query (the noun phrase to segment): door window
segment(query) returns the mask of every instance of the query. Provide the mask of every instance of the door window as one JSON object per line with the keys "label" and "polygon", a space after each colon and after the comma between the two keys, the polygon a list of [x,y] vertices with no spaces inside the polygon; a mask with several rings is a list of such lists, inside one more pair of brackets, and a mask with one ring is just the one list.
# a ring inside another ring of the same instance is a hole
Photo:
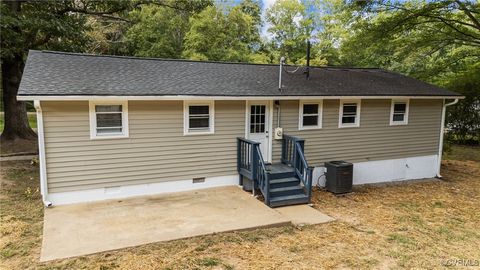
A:
{"label": "door window", "polygon": [[265,114],[266,106],[264,105],[252,105],[250,111],[250,133],[265,133]]}

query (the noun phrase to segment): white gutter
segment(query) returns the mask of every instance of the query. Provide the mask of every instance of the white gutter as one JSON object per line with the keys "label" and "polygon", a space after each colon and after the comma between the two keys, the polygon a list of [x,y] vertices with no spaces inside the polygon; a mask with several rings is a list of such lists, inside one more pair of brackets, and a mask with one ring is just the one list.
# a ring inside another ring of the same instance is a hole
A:
{"label": "white gutter", "polygon": [[51,202],[47,200],[48,196],[47,179],[46,167],[45,146],[44,134],[43,115],[41,105],[39,100],[34,100],[34,106],[36,110],[37,114],[37,131],[38,135],[39,157],[40,179],[40,191],[42,196],[42,200],[45,206],[48,207],[52,206]]}
{"label": "white gutter", "polygon": [[451,99],[455,98],[462,99],[465,97],[445,96],[200,96],[178,95],[154,96],[86,96],[17,96],[17,100],[22,101],[29,101],[33,100],[44,101],[80,101],[99,100],[103,101],[108,100],[116,101],[121,100],[125,101],[126,100],[284,100],[307,99],[305,100],[314,99],[325,99],[323,100],[332,99]]}
{"label": "white gutter", "polygon": [[454,105],[454,104],[458,103],[459,99],[458,98],[453,101],[454,102],[446,103],[445,102],[445,98],[443,102],[442,114],[441,123],[441,127],[439,141],[439,150],[438,154],[437,175],[438,178],[442,178],[441,173],[440,175],[441,167],[442,155],[443,151],[444,131],[445,122],[446,108],[448,106]]}

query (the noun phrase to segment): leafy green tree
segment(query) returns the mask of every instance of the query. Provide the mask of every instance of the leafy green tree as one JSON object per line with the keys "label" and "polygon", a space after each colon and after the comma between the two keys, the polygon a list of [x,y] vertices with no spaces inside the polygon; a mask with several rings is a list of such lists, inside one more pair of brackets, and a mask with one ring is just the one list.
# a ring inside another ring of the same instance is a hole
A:
{"label": "leafy green tree", "polygon": [[62,1],[4,1],[0,3],[1,41],[1,77],[5,115],[5,123],[4,130],[1,135],[1,140],[30,139],[36,139],[36,134],[29,126],[26,111],[25,102],[17,101],[16,97],[28,49],[42,49],[81,52],[87,50],[90,38],[87,33],[90,27],[87,23],[87,17],[110,20],[123,20],[127,12],[146,4],[154,4],[180,10],[194,10],[205,5],[203,0],[194,1],[183,0],[173,1],[150,0],[124,1],[66,0]]}
{"label": "leafy green tree", "polygon": [[279,58],[280,60],[280,55],[278,51],[276,50],[274,41],[269,40],[264,37],[261,40],[259,48],[252,54],[251,58],[251,62],[260,64],[263,63],[267,63],[272,64],[274,63],[278,64]]}
{"label": "leafy green tree", "polygon": [[280,55],[286,57],[287,61],[295,63],[305,57],[306,42],[310,39],[314,28],[314,24],[313,18],[307,14],[305,5],[297,0],[279,0],[266,11],[266,20],[272,25],[268,28],[268,32],[272,34],[272,39],[274,42],[275,49],[279,51]]}
{"label": "leafy green tree", "polygon": [[453,108],[449,108],[450,112],[447,125],[461,138],[470,137],[479,139],[471,133],[478,133],[478,122],[473,121],[478,118],[478,99],[480,95],[478,65],[480,61],[480,25],[479,21],[480,7],[478,1],[441,0],[443,1],[375,1],[353,2],[343,8],[336,18],[342,21],[347,28],[349,33],[339,47],[339,62],[346,65],[369,66],[378,66],[403,73],[447,88],[463,94],[467,97]]}
{"label": "leafy green tree", "polygon": [[260,35],[260,31],[262,26],[263,26],[263,22],[261,16],[261,9],[259,1],[251,0],[244,0],[239,3],[239,8],[243,13],[248,15],[251,17],[253,25],[249,28],[250,32],[248,35],[248,40],[245,40],[245,42],[250,42],[249,46],[251,50],[255,52],[259,50],[262,43]]}
{"label": "leafy green tree", "polygon": [[345,4],[345,0],[314,0],[312,4],[317,12],[313,13],[313,18],[317,30],[314,36],[315,43],[313,47],[316,53],[315,57],[326,65],[345,65],[345,61],[340,59],[342,55],[340,49],[344,41],[348,40],[352,36],[352,31],[350,31],[350,19],[352,15],[350,11]]}
{"label": "leafy green tree", "polygon": [[23,70],[25,57],[29,49],[44,49],[74,51],[81,50],[86,41],[84,35],[84,27],[85,21],[84,17],[78,14],[69,14],[73,10],[78,8],[71,3],[53,1],[49,3],[10,1],[2,1],[1,6],[1,44],[2,86],[5,115],[5,126],[1,136],[1,140],[28,139],[36,139],[36,134],[29,126],[26,111],[25,102],[17,101],[16,97]]}
{"label": "leafy green tree", "polygon": [[129,16],[134,23],[128,30],[125,36],[131,53],[137,56],[172,58],[180,58],[183,52],[185,35],[189,28],[189,19],[196,12],[200,12],[204,7],[211,5],[211,2],[205,1],[205,6],[194,10],[180,10],[162,6],[149,5],[136,10],[132,11]]}
{"label": "leafy green tree", "polygon": [[480,63],[476,63],[468,70],[451,75],[453,78],[446,80],[445,86],[450,89],[462,93],[465,97],[465,99],[459,101],[459,103],[453,106],[448,107],[446,119],[449,133],[454,141],[464,144],[480,144],[480,72]]}
{"label": "leafy green tree", "polygon": [[86,36],[89,42],[86,45],[85,52],[94,54],[115,55],[130,55],[131,51],[125,39],[125,34],[131,25],[129,21],[116,19],[112,20],[101,18],[91,17],[87,17],[86,24]]}
{"label": "leafy green tree", "polygon": [[147,6],[132,12],[131,17],[137,22],[126,32],[126,37],[133,53],[137,56],[159,57],[170,58],[179,58],[183,49],[183,40],[188,26],[189,12],[178,12],[169,8],[154,6]]}
{"label": "leafy green tree", "polygon": [[[478,20],[478,15],[480,11],[479,4],[474,2],[464,1],[446,0],[442,1],[423,2],[411,1],[377,1],[355,2],[345,8],[349,20],[344,20],[344,25],[351,25],[352,37],[342,43],[341,54],[345,63],[351,62],[363,65],[374,65],[392,68],[407,74],[417,74],[417,71],[428,70],[426,58],[431,58],[435,61],[442,55],[452,50],[477,50],[480,46],[480,24]],[[469,54],[462,54],[468,58]]]}
{"label": "leafy green tree", "polygon": [[242,4],[231,8],[226,12],[215,6],[208,7],[204,10],[190,19],[190,28],[185,37],[185,50],[183,54],[187,58],[199,60],[234,61],[242,61],[246,62],[250,60],[252,49],[252,44],[258,41],[259,33],[258,35],[259,28],[257,24],[258,20],[254,19],[251,15],[242,10]]}
{"label": "leafy green tree", "polygon": [[405,1],[393,0],[355,1],[333,0],[278,0],[266,13],[271,40],[260,36],[260,29],[263,24],[259,0],[244,0],[232,6],[214,6],[212,0],[148,0],[118,1],[74,0],[52,1],[3,1],[0,5],[1,37],[2,87],[5,110],[5,127],[1,140],[10,140],[18,138],[30,139],[36,136],[28,125],[24,103],[15,100],[28,49],[39,49],[172,58],[186,57],[191,59],[264,63],[278,63],[280,56],[285,56],[290,63],[305,64],[306,41],[312,38],[315,42],[311,54],[311,65],[328,65],[377,66],[396,71],[463,93],[467,98],[454,107],[449,109],[448,118],[450,128],[465,138],[478,138],[478,114],[480,42],[479,2],[471,0]]}

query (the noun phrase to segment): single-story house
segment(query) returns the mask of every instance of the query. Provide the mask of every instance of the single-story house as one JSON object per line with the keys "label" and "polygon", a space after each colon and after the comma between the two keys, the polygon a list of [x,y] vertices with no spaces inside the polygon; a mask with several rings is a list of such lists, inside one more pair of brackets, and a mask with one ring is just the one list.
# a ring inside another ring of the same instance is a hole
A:
{"label": "single-story house", "polygon": [[375,68],[310,67],[308,80],[304,73],[305,67],[294,68],[280,65],[213,62],[95,55],[33,50],[29,53],[18,94],[18,100],[33,100],[37,110],[41,183],[41,191],[46,206],[188,190],[226,185],[244,185],[247,178],[261,192],[270,206],[309,202],[312,185],[324,183],[325,161],[344,160],[354,164],[353,183],[358,184],[425,178],[440,176],[445,108],[462,97],[458,94],[397,73]]}

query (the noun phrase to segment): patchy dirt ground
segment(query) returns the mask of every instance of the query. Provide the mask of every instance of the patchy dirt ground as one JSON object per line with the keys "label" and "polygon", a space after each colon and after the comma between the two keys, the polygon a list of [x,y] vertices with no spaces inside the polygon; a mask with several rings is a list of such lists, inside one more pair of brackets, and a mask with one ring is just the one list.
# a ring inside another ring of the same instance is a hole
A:
{"label": "patchy dirt ground", "polygon": [[19,153],[21,154],[23,153],[34,154],[38,153],[38,145],[36,140],[32,140],[16,139],[18,140],[10,141],[0,141],[0,153],[2,156],[6,156]]}
{"label": "patchy dirt ground", "polygon": [[[443,165],[443,180],[438,180],[387,185],[356,187],[354,193],[339,198],[321,190],[315,190],[313,199],[314,207],[338,219],[333,223],[296,228],[290,226],[244,232],[225,233],[170,242],[153,244],[94,255],[45,263],[38,263],[40,249],[43,212],[38,191],[38,177],[37,168],[27,162],[3,162],[1,168],[0,219],[0,269],[241,269],[310,269],[314,268],[363,269],[441,268],[446,259],[461,259],[480,260],[480,228],[480,161],[446,160]],[[470,151],[480,151],[477,147]]]}

